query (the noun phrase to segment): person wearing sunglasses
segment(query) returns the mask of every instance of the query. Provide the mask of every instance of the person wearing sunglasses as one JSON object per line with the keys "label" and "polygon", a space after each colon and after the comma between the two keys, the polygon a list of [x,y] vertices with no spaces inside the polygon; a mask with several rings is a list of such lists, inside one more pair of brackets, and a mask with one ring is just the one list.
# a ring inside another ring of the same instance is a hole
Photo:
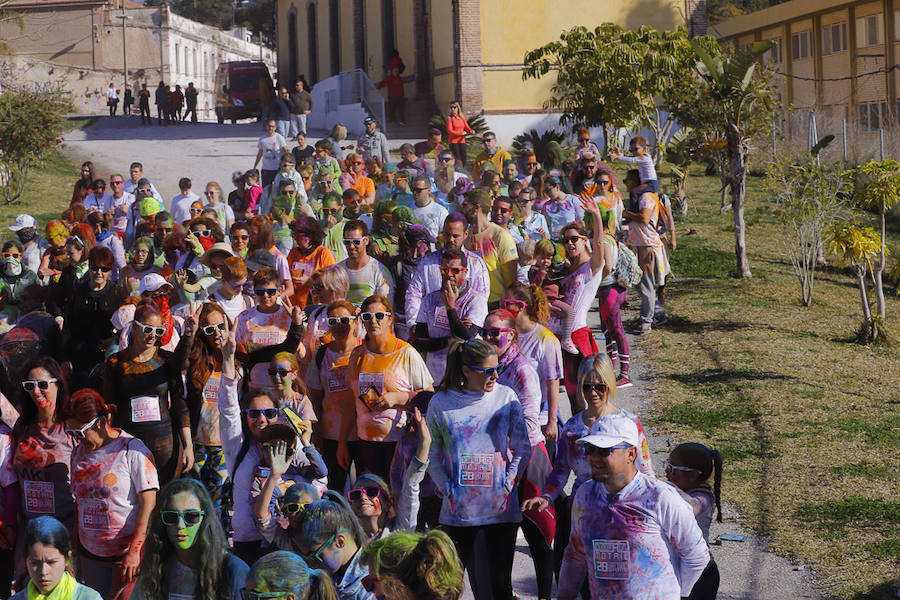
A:
{"label": "person wearing sunglasses", "polygon": [[450,103],[445,125],[448,136],[448,145],[454,156],[459,163],[461,168],[465,169],[467,157],[466,139],[466,135],[475,135],[474,131],[468,123],[462,112],[460,103],[457,100]]}
{"label": "person wearing sunglasses", "polygon": [[307,564],[330,575],[338,598],[373,600],[374,596],[364,588],[363,582],[370,572],[360,561],[360,553],[366,542],[366,537],[345,496],[333,490],[326,490],[321,499],[308,505],[299,518],[294,530],[300,555]]}
{"label": "person wearing sunglasses", "polygon": [[96,245],[98,247],[107,247],[113,254],[115,263],[111,276],[112,281],[117,281],[119,270],[123,268],[126,264],[126,256],[123,241],[110,228],[112,221],[112,214],[95,211],[89,214],[87,222],[93,227]]}
{"label": "person wearing sunglasses", "polygon": [[592,478],[584,482],[573,496],[571,514],[572,526],[559,577],[559,598],[576,599],[586,576],[592,598],[676,598],[690,596],[693,587],[710,562],[710,553],[689,504],[682,499],[675,487],[640,472],[635,463],[640,452],[640,440],[637,427],[630,418],[597,419],[588,434],[576,442],[584,447]]}
{"label": "person wearing sunglasses", "polygon": [[64,407],[66,431],[78,445],[72,456],[72,493],[75,498],[77,540],[85,552],[79,552],[79,573],[85,583],[106,598],[111,597],[125,587],[131,586],[139,571],[150,518],[160,486],[152,455],[143,443],[126,432],[112,426],[112,409],[100,394],[88,387],[74,393]]}
{"label": "person wearing sunglasses", "polygon": [[265,267],[255,272],[252,279],[253,289],[257,305],[241,313],[235,322],[234,331],[237,341],[240,346],[240,360],[250,373],[250,386],[274,390],[268,371],[273,356],[281,350],[291,351],[297,348],[302,338],[305,315],[301,309],[293,306],[283,294],[278,273],[272,267]]}
{"label": "person wearing sunglasses", "polygon": [[562,178],[555,176],[550,176],[547,180],[548,199],[543,205],[541,211],[550,226],[550,237],[555,241],[559,240],[563,226],[576,221],[584,220],[584,211],[578,197],[567,193],[563,187]]}
{"label": "person wearing sunglasses", "polygon": [[140,576],[131,597],[135,600],[163,600],[181,594],[194,598],[242,599],[242,587],[249,573],[249,565],[228,548],[228,540],[209,495],[200,483],[190,478],[181,478],[164,487],[160,493],[151,517],[146,548]]}
{"label": "person wearing sunglasses", "polygon": [[[556,511],[556,540],[555,544],[556,564],[560,561],[567,544],[571,523],[570,517],[571,501],[579,487],[592,476],[584,446],[575,442],[588,435],[597,420],[629,419],[634,422],[638,432],[639,450],[635,463],[638,470],[650,478],[654,477],[647,439],[639,419],[633,414],[614,405],[616,398],[615,374],[607,355],[595,354],[584,360],[578,374],[578,396],[587,408],[568,419],[559,433],[559,441],[553,467],[538,495],[524,501],[523,510],[540,512],[552,505]],[[563,493],[572,472],[575,476],[572,494],[568,497]]]}
{"label": "person wearing sunglasses", "polygon": [[354,219],[346,222],[343,228],[343,236],[342,243],[348,257],[337,264],[346,269],[350,280],[349,300],[358,306],[366,298],[374,294],[390,297],[394,286],[394,278],[388,269],[380,262],[368,255],[369,229],[363,221]]}
{"label": "person wearing sunglasses", "polygon": [[443,376],[446,368],[447,348],[454,338],[466,340],[476,337],[487,313],[487,302],[485,297],[474,292],[468,282],[468,262],[464,251],[456,249],[448,249],[443,252],[441,264],[442,288],[428,294],[423,298],[410,340],[413,347],[426,356],[426,363],[433,378],[439,381]]}
{"label": "person wearing sunglasses", "polygon": [[549,226],[543,214],[533,209],[537,193],[532,187],[524,187],[516,199],[516,203],[521,219],[521,226],[529,238],[537,242],[543,239],[550,239]]}
{"label": "person wearing sunglasses", "polygon": [[300,365],[294,352],[286,351],[280,351],[273,356],[268,368],[268,374],[275,393],[277,402],[280,407],[289,407],[304,420],[315,426],[318,419],[308,396],[303,381],[303,375],[300,371]]}
{"label": "person wearing sunglasses", "polygon": [[327,573],[321,570],[309,568],[304,560],[294,552],[276,551],[264,557],[254,564],[240,595],[240,600],[271,600],[285,598],[296,600],[331,600],[339,597],[331,578]]}
{"label": "person wearing sunglasses", "polygon": [[[328,306],[339,300],[346,300],[346,296],[349,290],[349,279],[345,269],[337,265],[332,265],[322,270],[313,272],[310,281],[309,304],[303,309],[307,314],[307,324],[303,339],[304,349],[301,354],[308,357],[315,356],[320,347],[332,341],[331,327],[328,322]],[[352,314],[356,314],[355,306]]]}
{"label": "person wearing sunglasses", "polygon": [[22,246],[22,253],[21,260],[24,266],[35,273],[39,272],[42,256],[49,246],[48,242],[38,234],[36,221],[31,215],[25,214],[21,214],[16,217],[15,222],[7,229],[15,233],[16,237]]}
{"label": "person wearing sunglasses", "polygon": [[[496,383],[509,387],[518,399],[521,405],[531,447],[531,455],[523,474],[518,492],[521,501],[530,498],[538,494],[552,468],[541,425],[542,392],[540,379],[535,361],[521,352],[519,347],[515,313],[522,312],[523,306],[507,301],[504,308],[493,311],[486,316],[482,330],[482,338],[497,349],[501,369]],[[551,598],[554,569],[552,546],[546,540],[552,540],[555,529],[555,519],[552,513],[526,511],[521,522],[522,530],[528,544],[537,575],[538,597],[543,600]]]}
{"label": "person wearing sunglasses", "polygon": [[465,590],[464,570],[452,541],[444,531],[433,529],[424,533],[400,531],[392,533],[369,544],[363,549],[361,560],[369,569],[369,577],[363,581],[364,586],[378,597],[387,600],[402,600],[413,597],[446,600],[458,600]]}
{"label": "person wearing sunglasses", "polygon": [[418,440],[417,448],[414,455],[406,468],[396,495],[396,505],[388,483],[379,476],[366,472],[355,480],[347,494],[350,505],[367,537],[368,542],[380,539],[394,531],[415,531],[417,527],[420,503],[419,495],[421,484],[426,474],[431,441],[430,432],[423,415],[416,406],[412,414]]}
{"label": "person wearing sunglasses", "polygon": [[343,190],[353,189],[357,191],[369,211],[374,206],[375,198],[375,183],[368,175],[365,168],[365,162],[363,158],[354,152],[348,153],[345,160],[347,167],[347,171],[340,176],[340,183]]}
{"label": "person wearing sunglasses", "polygon": [[288,254],[287,261],[290,269],[294,292],[291,300],[294,305],[304,308],[309,300],[312,274],[336,263],[334,255],[323,243],[325,235],[318,221],[310,216],[303,216],[294,220],[290,225],[290,229],[293,236],[294,246]]}
{"label": "person wearing sunglasses", "polygon": [[[265,430],[271,426],[285,427],[278,424],[279,410],[276,394],[272,391],[252,385],[239,402],[238,391],[241,381],[235,360],[238,344],[236,333],[226,322],[222,347],[222,376],[218,394],[219,408],[219,433],[229,475],[232,481],[233,512],[231,522],[233,530],[234,552],[250,565],[264,553],[263,543],[264,539],[258,528],[254,514],[254,508],[257,495],[253,491],[258,479],[267,477],[265,461],[268,450],[264,446],[266,439]],[[301,447],[291,457],[292,470],[294,464],[312,464]]]}
{"label": "person wearing sunglasses", "polygon": [[432,237],[437,238],[448,215],[448,210],[437,202],[431,191],[431,179],[426,175],[421,175],[413,179],[411,189],[413,193],[413,205],[410,207],[416,220],[427,228]]}
{"label": "person wearing sunglasses", "polygon": [[471,232],[466,241],[468,249],[481,256],[487,269],[490,282],[488,300],[489,307],[496,307],[505,289],[517,280],[518,254],[513,237],[503,228],[489,220],[493,199],[489,191],[480,187],[468,193],[462,203],[461,211],[465,215]]}
{"label": "person wearing sunglasses", "polygon": [[219,431],[219,419],[218,396],[222,370],[222,344],[225,338],[225,327],[229,317],[220,305],[211,302],[201,305],[197,319],[197,330],[193,336],[188,356],[186,376],[186,401],[191,419],[195,461],[191,475],[204,484],[217,511],[221,511],[228,484],[230,483]]}
{"label": "person wearing sunglasses", "polygon": [[602,156],[596,144],[592,142],[589,129],[585,127],[580,127],[577,132],[576,136],[577,144],[574,150],[574,161],[579,162],[585,154],[591,154],[595,157]]}
{"label": "person wearing sunglasses", "polygon": [[76,386],[81,387],[87,384],[90,372],[99,364],[103,364],[106,349],[113,343],[115,334],[110,319],[120,305],[118,289],[111,279],[112,272],[115,267],[113,253],[106,246],[95,246],[89,253],[89,267],[87,276],[76,284],[72,295],[64,310],[64,324],[62,332],[62,357],[72,365],[72,381]]}
{"label": "person wearing sunglasses", "polygon": [[[319,499],[320,493],[316,487],[309,483],[295,483],[285,490],[272,507],[272,492],[279,489],[276,485],[264,486],[256,501],[256,520],[257,526],[270,548],[297,553],[298,549],[294,537],[293,530],[298,520],[299,516],[309,504]],[[266,482],[274,477],[274,469]],[[283,518],[276,518],[279,514]]]}
{"label": "person wearing sunglasses", "polygon": [[236,255],[242,258],[246,258],[248,251],[250,236],[250,232],[246,222],[236,222],[229,230],[229,240]]}
{"label": "person wearing sunglasses", "polygon": [[364,342],[351,353],[347,374],[347,381],[355,399],[354,411],[345,413],[338,450],[338,460],[344,470],[349,468],[349,452],[346,444],[355,428],[360,440],[362,468],[387,480],[396,444],[404,432],[409,413],[405,410],[412,398],[421,391],[432,389],[433,380],[422,357],[410,344],[395,337],[393,330],[394,319],[390,302],[385,296],[373,295],[362,301],[359,317],[362,321],[366,336]]}
{"label": "person wearing sunglasses", "polygon": [[595,199],[580,199],[585,212],[592,217],[592,228],[590,233],[584,225],[576,221],[562,227],[559,238],[563,246],[568,265],[560,272],[561,278],[558,282],[563,302],[571,306],[574,313],[571,338],[577,353],[564,352],[564,382],[574,414],[584,409],[584,404],[578,399],[576,378],[581,360],[585,357],[598,353],[599,349],[592,331],[587,325],[587,315],[590,305],[597,294],[606,264],[605,256],[603,251],[604,227],[599,207]]}
{"label": "person wearing sunglasses", "polygon": [[20,409],[20,414],[13,428],[13,441],[15,449],[11,463],[12,469],[18,481],[20,495],[23,499],[21,516],[25,523],[43,515],[52,515],[72,529],[74,506],[70,488],[70,472],[71,458],[76,442],[67,434],[63,409],[68,400],[68,385],[58,362],[49,356],[39,356],[25,366],[16,404]]}
{"label": "person wearing sunglasses", "polygon": [[15,323],[20,313],[18,305],[25,289],[31,285],[39,284],[37,274],[23,264],[23,255],[22,244],[16,240],[4,242],[0,260],[0,301],[3,307],[1,313],[6,316],[9,324]]}
{"label": "person wearing sunglasses", "polygon": [[243,260],[238,256],[234,256],[224,259],[219,268],[221,275],[218,285],[214,285],[210,290],[209,302],[215,303],[221,307],[233,324],[241,313],[255,305],[254,296],[245,293],[245,287],[248,281],[248,270]]}
{"label": "person wearing sunglasses", "polygon": [[477,156],[474,163],[473,176],[473,180],[480,180],[486,162],[492,163],[495,171],[499,173],[502,169],[505,161],[511,159],[511,155],[507,151],[500,147],[496,134],[492,131],[487,131],[482,136],[483,151]]}
{"label": "person wearing sunglasses", "polygon": [[[677,445],[665,461],[665,473],[667,482],[678,490],[681,496],[691,507],[698,525],[708,546],[709,542],[709,529],[713,519],[713,513],[717,511],[716,520],[722,522],[720,492],[723,466],[721,453],[698,442],[688,442]],[[705,599],[715,599],[718,591],[720,575],[716,562],[711,555],[708,565],[692,588],[690,598]],[[709,483],[710,476],[714,478],[713,485]]]}
{"label": "person wearing sunglasses", "polygon": [[[321,439],[323,454],[328,469],[328,488],[343,491],[349,470],[342,467],[337,458],[342,423],[346,418],[347,407],[355,401],[346,378],[348,361],[351,353],[359,344],[357,308],[345,299],[338,299],[327,305],[325,309],[327,328],[314,338],[325,341],[309,351],[313,359],[309,363],[304,379],[315,413],[322,417],[317,424],[317,432]],[[350,461],[360,464],[359,444],[355,429],[351,429],[346,445]],[[314,320],[312,313],[309,321]]]}
{"label": "person wearing sunglasses", "polygon": [[191,472],[194,460],[190,415],[185,401],[182,377],[182,358],[160,347],[171,324],[164,325],[163,314],[150,297],[141,300],[135,311],[129,331],[127,347],[112,355],[106,360],[106,369],[103,379],[103,397],[111,404],[116,404],[114,424],[142,441],[152,451],[161,484],[165,484],[185,472]]}
{"label": "person wearing sunglasses", "polygon": [[222,200],[222,191],[218,182],[211,181],[206,184],[204,192],[205,210],[213,209],[216,213],[216,220],[223,231],[228,231],[235,221],[235,216],[233,208]]}
{"label": "person wearing sunglasses", "polygon": [[[512,569],[518,525],[522,518],[518,496],[518,483],[531,455],[531,446],[521,404],[511,389],[498,383],[499,360],[496,347],[483,340],[474,339],[454,344],[449,351],[445,377],[430,402],[426,419],[432,438],[428,470],[443,499],[439,522],[454,543],[464,566],[472,571],[476,536],[483,534],[487,547],[485,558],[493,598],[512,598]],[[475,599],[490,597],[488,593],[476,594]]]}

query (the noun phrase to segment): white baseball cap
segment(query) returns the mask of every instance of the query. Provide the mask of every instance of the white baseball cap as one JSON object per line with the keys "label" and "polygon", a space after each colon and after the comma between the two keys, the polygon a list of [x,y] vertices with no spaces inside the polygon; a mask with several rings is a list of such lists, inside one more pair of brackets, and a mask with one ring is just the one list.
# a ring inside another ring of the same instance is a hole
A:
{"label": "white baseball cap", "polygon": [[631,418],[622,416],[614,416],[610,417],[600,417],[594,423],[589,434],[577,440],[576,444],[590,444],[599,448],[609,448],[623,443],[637,447],[641,446],[637,426]]}
{"label": "white baseball cap", "polygon": [[146,292],[154,292],[165,286],[173,287],[170,283],[165,280],[162,276],[157,273],[152,273],[144,276],[141,280],[139,288],[140,295]]}
{"label": "white baseball cap", "polygon": [[36,227],[36,221],[31,215],[25,214],[21,214],[17,216],[17,217],[13,225],[8,228],[10,230],[16,232],[23,229],[27,228]]}

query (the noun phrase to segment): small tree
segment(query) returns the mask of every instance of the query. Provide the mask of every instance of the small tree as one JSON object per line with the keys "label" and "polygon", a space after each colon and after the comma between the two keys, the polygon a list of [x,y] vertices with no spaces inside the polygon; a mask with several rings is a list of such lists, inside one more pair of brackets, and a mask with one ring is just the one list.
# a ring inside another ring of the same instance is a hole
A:
{"label": "small tree", "polygon": [[705,93],[711,104],[717,107],[718,117],[715,122],[724,135],[729,163],[728,168],[735,236],[735,249],[738,277],[748,278],[752,276],[747,258],[745,234],[744,207],[750,135],[744,124],[747,116],[763,114],[767,117],[772,114],[771,107],[773,92],[765,77],[758,76],[756,68],[758,59],[773,46],[773,42],[757,42],[732,54],[710,51],[709,44],[696,40],[691,40],[695,51],[704,68],[701,76],[706,85]]}
{"label": "small tree", "polygon": [[885,342],[887,338],[882,315],[872,314],[867,287],[866,274],[872,272],[872,260],[883,248],[879,234],[871,227],[852,223],[836,225],[830,229],[829,236],[831,249],[839,256],[839,264],[843,267],[850,266],[857,280],[863,312],[863,322],[856,331],[857,343],[867,344]]}
{"label": "small tree", "polygon": [[886,216],[900,201],[900,163],[894,160],[876,161],[872,160],[847,173],[856,183],[852,199],[855,205],[865,210],[875,212],[880,217],[880,247],[877,261],[872,265],[871,274],[873,279],[876,304],[875,314],[882,319],[885,319],[885,299],[883,287],[883,274],[886,264],[887,249],[886,244]]}
{"label": "small tree", "polygon": [[672,200],[674,209],[679,211],[682,215],[686,215],[688,210],[687,193],[687,184],[689,169],[695,159],[699,144],[699,138],[695,130],[689,127],[683,127],[672,136],[666,148],[665,156],[672,172],[671,181],[673,188]]}
{"label": "small tree", "polygon": [[0,195],[8,204],[17,201],[24,189],[31,169],[44,161],[63,140],[62,135],[65,130],[65,116],[72,106],[66,95],[60,92],[42,92],[6,90],[0,97]]}
{"label": "small tree", "polygon": [[801,287],[801,301],[804,306],[812,306],[815,273],[823,247],[827,239],[826,233],[834,224],[850,219],[850,210],[843,200],[845,183],[840,165],[818,166],[814,155],[807,154],[799,159],[777,156],[767,171],[767,189],[779,206],[779,218],[784,240],[784,247]]}

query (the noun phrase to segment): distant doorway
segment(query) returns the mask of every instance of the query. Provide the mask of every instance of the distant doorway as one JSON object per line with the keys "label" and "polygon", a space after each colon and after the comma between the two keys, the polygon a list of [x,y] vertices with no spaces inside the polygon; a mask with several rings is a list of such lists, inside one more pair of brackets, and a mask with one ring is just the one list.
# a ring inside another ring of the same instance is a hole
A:
{"label": "distant doorway", "polygon": [[395,18],[395,5],[394,0],[382,0],[382,8],[381,12],[382,18],[382,23],[383,63],[386,76],[387,66],[391,58],[392,50],[396,47]]}
{"label": "distant doorway", "polygon": [[288,43],[289,47],[288,52],[288,76],[287,80],[280,83],[292,91],[298,75],[298,62],[299,58],[298,53],[297,18],[297,13],[295,7],[291,6],[288,17]]}
{"label": "distant doorway", "polygon": [[317,17],[316,4],[311,1],[307,8],[307,26],[308,34],[307,38],[308,44],[308,71],[309,77],[307,81],[311,85],[317,83],[319,78],[318,61]]}

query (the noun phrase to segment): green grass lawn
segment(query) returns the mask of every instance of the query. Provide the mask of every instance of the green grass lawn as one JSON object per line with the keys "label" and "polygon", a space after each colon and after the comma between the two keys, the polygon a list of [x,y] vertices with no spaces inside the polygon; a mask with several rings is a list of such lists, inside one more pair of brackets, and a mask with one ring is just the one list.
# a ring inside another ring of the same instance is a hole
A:
{"label": "green grass lawn", "polygon": [[[861,320],[860,297],[850,272],[837,268],[834,256],[816,280],[812,307],[801,307],[799,284],[786,257],[773,205],[767,202],[762,177],[748,180],[746,219],[748,252],[753,279],[736,280],[732,214],[719,215],[717,177],[690,176],[690,214],[678,220],[678,250],[672,255],[673,278],[666,287],[669,322],[638,342],[654,380],[650,387],[656,398],[651,420],[657,431],[673,433],[679,441],[699,441],[721,450],[725,460],[723,498],[738,509],[745,524],[766,537],[775,551],[814,568],[821,588],[834,598],[893,598],[900,569],[900,346],[866,347],[853,344],[853,330]],[[900,302],[889,283],[886,324],[895,341],[900,339]],[[900,234],[894,226],[889,234],[889,246],[900,252]],[[631,294],[632,313],[638,304],[635,292]]]}

